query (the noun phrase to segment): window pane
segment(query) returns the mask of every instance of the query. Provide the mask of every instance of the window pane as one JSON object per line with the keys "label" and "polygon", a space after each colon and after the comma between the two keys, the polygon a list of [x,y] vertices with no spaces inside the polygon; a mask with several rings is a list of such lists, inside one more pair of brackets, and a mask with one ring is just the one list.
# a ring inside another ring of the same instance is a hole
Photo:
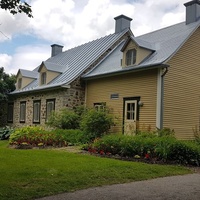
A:
{"label": "window pane", "polygon": [[34,102],[33,111],[33,122],[40,122],[40,101],[36,101],[38,102]]}
{"label": "window pane", "polygon": [[104,102],[102,103],[94,103],[94,108],[98,111],[104,111],[106,106],[106,103]]}
{"label": "window pane", "polygon": [[136,60],[136,49],[131,49],[133,50],[128,50],[126,54],[126,65],[131,65],[135,64]]}
{"label": "window pane", "polygon": [[19,78],[18,81],[18,89],[21,89],[22,85],[22,78]]}
{"label": "window pane", "polygon": [[47,100],[46,107],[46,116],[47,120],[48,118],[51,114],[51,112],[55,110],[55,100]]}
{"label": "window pane", "polygon": [[26,112],[26,103],[25,102],[21,102],[20,105],[20,122],[25,122]]}
{"label": "window pane", "polygon": [[43,72],[41,75],[41,82],[42,86],[44,84],[46,84],[46,72]]}
{"label": "window pane", "polygon": [[127,103],[126,106],[127,106],[126,111],[126,119],[129,120],[135,120],[135,103]]}

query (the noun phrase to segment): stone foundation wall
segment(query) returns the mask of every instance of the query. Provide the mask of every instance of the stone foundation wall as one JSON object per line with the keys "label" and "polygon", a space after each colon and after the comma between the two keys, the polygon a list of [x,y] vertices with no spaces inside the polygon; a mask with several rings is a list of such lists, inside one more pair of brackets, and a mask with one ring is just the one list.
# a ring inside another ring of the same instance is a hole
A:
{"label": "stone foundation wall", "polygon": [[[84,88],[80,85],[80,80],[76,80],[69,89],[65,88],[53,90],[52,91],[36,93],[18,96],[14,101],[14,118],[12,126],[15,127],[30,126],[41,125],[45,125],[46,119],[46,100],[51,99],[55,99],[55,110],[57,111],[65,107],[72,109],[72,108],[77,106],[84,105],[84,101],[85,95]],[[40,124],[34,124],[33,121],[33,101],[36,101],[34,100],[39,100],[42,102],[41,103]],[[26,119],[25,123],[20,123],[20,102],[22,102],[23,101],[27,102],[26,103]]]}

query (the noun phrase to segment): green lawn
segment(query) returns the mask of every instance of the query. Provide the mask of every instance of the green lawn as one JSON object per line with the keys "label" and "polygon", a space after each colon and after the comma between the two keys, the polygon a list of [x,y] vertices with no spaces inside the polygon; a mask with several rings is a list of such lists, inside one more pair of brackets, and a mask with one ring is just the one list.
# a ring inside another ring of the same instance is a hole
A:
{"label": "green lawn", "polygon": [[91,187],[112,184],[128,182],[149,179],[159,177],[191,173],[188,169],[182,167],[174,166],[154,165],[150,164],[138,163],[97,157],[93,156],[70,153],[64,151],[48,150],[17,150],[8,148],[8,141],[0,141],[0,200],[17,200],[21,199],[25,200],[38,198],[43,196],[47,196],[64,192],[68,192]]}

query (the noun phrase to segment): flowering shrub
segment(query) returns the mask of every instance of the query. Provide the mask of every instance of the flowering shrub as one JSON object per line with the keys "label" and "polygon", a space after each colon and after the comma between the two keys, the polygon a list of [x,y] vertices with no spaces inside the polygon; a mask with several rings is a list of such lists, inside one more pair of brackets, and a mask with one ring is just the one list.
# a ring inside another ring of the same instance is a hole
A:
{"label": "flowering shrub", "polygon": [[161,136],[151,137],[153,136],[148,137],[144,137],[140,135],[137,136],[113,135],[107,135],[95,140],[90,146],[90,152],[93,153],[94,151],[102,155],[109,153],[109,154],[122,156],[123,157],[129,157],[157,161],[168,162],[172,161],[178,163],[184,164],[188,164],[200,166],[200,145],[192,141],[182,141],[178,140],[171,136]]}
{"label": "flowering shrub", "polygon": [[22,145],[25,143],[32,146],[67,146],[70,142],[71,144],[82,143],[84,140],[84,134],[82,131],[78,130],[59,130],[59,129],[48,131],[40,127],[22,127],[24,128],[17,129],[12,133],[9,140],[9,144],[14,145],[12,144],[18,145]]}
{"label": "flowering shrub", "polygon": [[28,145],[37,146],[42,143],[45,146],[66,146],[67,144],[67,140],[66,142],[64,136],[60,134],[56,134],[56,132],[50,131],[46,131],[40,127],[23,127],[25,128],[16,129],[12,134],[10,137],[9,142],[12,146],[12,144],[20,145],[24,143],[27,143]]}

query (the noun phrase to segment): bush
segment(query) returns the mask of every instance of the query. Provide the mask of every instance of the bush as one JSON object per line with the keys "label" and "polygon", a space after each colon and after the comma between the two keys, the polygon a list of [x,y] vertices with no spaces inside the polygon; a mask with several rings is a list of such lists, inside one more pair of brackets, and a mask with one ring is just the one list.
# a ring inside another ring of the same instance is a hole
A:
{"label": "bush", "polygon": [[117,154],[124,157],[133,157],[138,156],[145,159],[154,160],[166,162],[174,162],[182,164],[200,165],[200,145],[192,141],[181,141],[172,136],[153,136],[148,137],[143,134],[134,136],[116,135],[106,135],[99,139],[94,141],[90,148],[98,152],[110,153],[114,155]]}
{"label": "bush", "polygon": [[38,127],[24,127],[19,129],[15,129],[15,130],[10,137],[9,142],[11,145],[16,144],[16,145],[27,144],[33,146],[40,146],[38,145],[47,146],[66,146],[70,144],[72,145],[81,144],[88,142],[89,140],[86,136],[83,131],[79,130],[71,130],[57,129],[49,131],[42,129],[44,128]]}
{"label": "bush", "polygon": [[52,112],[48,120],[47,124],[53,127],[64,129],[78,129],[80,125],[80,116],[73,111],[65,109],[64,109],[59,112]]}
{"label": "bush", "polygon": [[12,144],[19,145],[25,144],[33,146],[39,146],[39,144],[43,146],[66,146],[67,144],[67,142],[63,136],[64,135],[58,134],[54,131],[47,131],[40,127],[22,127],[24,128],[15,129],[13,133],[11,135],[9,139],[9,144],[14,145]]}
{"label": "bush", "polygon": [[94,109],[91,109],[84,113],[81,123],[81,127],[91,138],[95,138],[100,137],[105,134],[108,133],[109,130],[111,125],[113,124],[113,120],[111,116],[112,115],[109,115],[107,111],[98,111]]}
{"label": "bush", "polygon": [[88,138],[87,134],[86,134],[82,131],[78,129],[76,130],[68,129],[70,130],[59,129],[57,129],[55,130],[56,134],[60,134],[63,135],[63,136],[68,143],[68,145],[71,144],[69,145],[73,145],[84,144],[90,142],[90,140],[92,139]]}

